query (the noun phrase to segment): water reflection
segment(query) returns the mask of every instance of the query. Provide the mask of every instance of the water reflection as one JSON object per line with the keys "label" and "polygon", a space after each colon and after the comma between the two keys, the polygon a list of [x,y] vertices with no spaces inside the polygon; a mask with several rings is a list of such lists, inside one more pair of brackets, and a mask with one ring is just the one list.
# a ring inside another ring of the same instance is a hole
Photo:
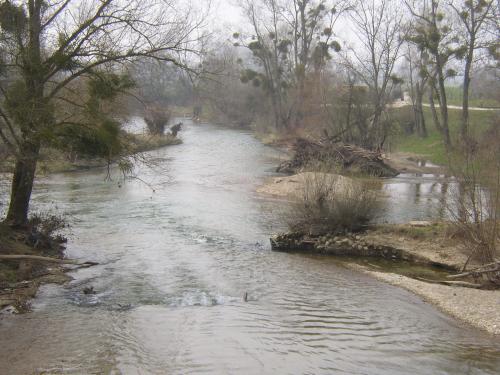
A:
{"label": "water reflection", "polygon": [[379,222],[400,223],[404,223],[413,220],[444,219],[450,219],[450,208],[454,206],[454,197],[448,193],[456,189],[460,186],[454,178],[441,175],[413,173],[403,173],[395,178],[384,180],[383,185],[381,198],[384,203],[385,209],[383,215],[378,218]]}

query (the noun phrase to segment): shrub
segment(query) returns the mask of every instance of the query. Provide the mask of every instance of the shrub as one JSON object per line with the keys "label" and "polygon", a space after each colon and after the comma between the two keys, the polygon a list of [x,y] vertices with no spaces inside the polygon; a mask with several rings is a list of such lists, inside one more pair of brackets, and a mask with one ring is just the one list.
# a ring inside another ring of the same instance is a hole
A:
{"label": "shrub", "polygon": [[163,135],[165,131],[165,128],[168,123],[170,119],[170,112],[164,107],[156,105],[152,105],[146,109],[144,119],[148,128],[149,133],[152,135]]}
{"label": "shrub", "polygon": [[462,270],[466,270],[471,260],[475,261],[486,268],[474,273],[492,284],[500,285],[500,156],[498,152],[498,145],[500,141],[500,131],[495,127],[478,141],[469,140],[468,144],[462,146],[454,154],[450,162],[450,167],[458,182],[457,187],[452,195],[451,204],[448,208],[453,224],[460,235],[458,239],[461,243],[468,258]]}
{"label": "shrub", "polygon": [[315,235],[330,233],[356,232],[366,227],[369,222],[373,219],[379,208],[375,193],[363,185],[341,176],[325,173],[315,173],[305,177],[304,190],[301,199],[293,205],[292,214],[288,224],[293,231],[300,231]]}
{"label": "shrub", "polygon": [[61,235],[61,231],[69,226],[66,220],[63,216],[44,213],[36,213],[32,215],[31,214],[28,225],[28,232],[29,234],[26,240],[27,244],[36,248],[49,249],[58,249],[57,245],[66,242],[66,238]]}

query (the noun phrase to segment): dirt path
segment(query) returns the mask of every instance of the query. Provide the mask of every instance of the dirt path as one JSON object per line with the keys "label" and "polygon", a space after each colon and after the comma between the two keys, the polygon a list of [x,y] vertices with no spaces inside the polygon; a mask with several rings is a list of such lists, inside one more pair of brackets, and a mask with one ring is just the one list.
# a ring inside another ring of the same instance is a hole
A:
{"label": "dirt path", "polygon": [[[395,108],[400,108],[413,105],[410,101],[396,101],[390,105],[390,107]],[[469,110],[476,111],[500,111],[500,108],[494,108],[474,107],[469,107]],[[456,109],[460,110],[463,108],[460,106],[452,105],[448,105],[447,108],[450,109]],[[430,104],[426,103],[421,104],[425,107],[430,108]],[[440,105],[436,104],[436,108],[440,107],[438,106]]]}

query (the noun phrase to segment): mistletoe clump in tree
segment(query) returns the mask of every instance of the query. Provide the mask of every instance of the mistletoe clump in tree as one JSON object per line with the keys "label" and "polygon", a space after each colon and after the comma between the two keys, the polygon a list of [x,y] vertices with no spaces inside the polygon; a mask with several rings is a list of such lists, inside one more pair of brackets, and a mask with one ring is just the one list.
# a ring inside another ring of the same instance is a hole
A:
{"label": "mistletoe clump in tree", "polygon": [[340,51],[340,44],[334,38],[334,27],[341,15],[351,8],[350,2],[345,0],[330,1],[296,0],[284,3],[274,0],[262,0],[258,2],[248,1],[242,6],[252,26],[252,35],[248,37],[238,33],[234,33],[235,46],[246,47],[251,53],[255,63],[243,71],[241,79],[243,83],[251,83],[257,87],[261,87],[270,98],[275,128],[279,130],[303,125],[308,95],[319,82],[313,79],[325,66],[327,61],[331,59],[331,53]]}

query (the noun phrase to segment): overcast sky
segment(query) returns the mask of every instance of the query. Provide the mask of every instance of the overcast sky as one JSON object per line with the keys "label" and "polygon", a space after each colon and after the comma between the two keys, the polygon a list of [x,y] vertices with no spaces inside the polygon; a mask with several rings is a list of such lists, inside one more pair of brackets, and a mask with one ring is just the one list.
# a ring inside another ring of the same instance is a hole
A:
{"label": "overcast sky", "polygon": [[215,22],[220,24],[213,25],[217,28],[221,26],[226,25],[234,27],[242,24],[245,20],[242,14],[241,8],[237,6],[238,1],[232,0],[214,0],[213,6],[214,10],[213,12],[215,20]]}
{"label": "overcast sky", "polygon": [[[249,26],[246,19],[243,14],[241,7],[237,4],[241,4],[241,1],[237,0],[212,0],[212,9],[213,25],[209,25],[213,30],[222,31],[227,31],[229,36],[236,31],[241,31]],[[340,20],[337,24],[334,30],[335,34],[343,41],[349,41],[350,44],[356,43],[356,39],[352,34],[352,30],[346,21]]]}

